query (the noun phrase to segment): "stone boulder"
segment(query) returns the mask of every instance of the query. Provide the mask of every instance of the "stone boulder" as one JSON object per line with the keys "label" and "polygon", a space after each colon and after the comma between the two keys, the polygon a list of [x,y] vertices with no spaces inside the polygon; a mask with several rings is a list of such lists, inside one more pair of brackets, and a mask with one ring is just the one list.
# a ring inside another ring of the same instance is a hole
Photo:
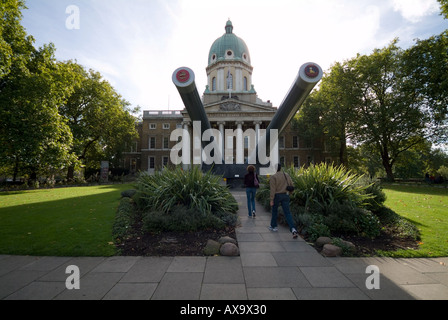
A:
{"label": "stone boulder", "polygon": [[234,239],[228,236],[224,236],[219,239],[218,240],[219,243],[223,244],[228,243],[232,243],[236,245],[237,243],[238,242]]}
{"label": "stone boulder", "polygon": [[222,245],[220,249],[220,252],[222,256],[239,256],[239,249],[235,244],[228,242]]}
{"label": "stone boulder", "polygon": [[331,238],[327,237],[319,237],[316,241],[315,243],[317,247],[322,247],[326,244],[331,244],[333,240]]}
{"label": "stone boulder", "polygon": [[206,245],[204,249],[204,255],[209,256],[219,255],[220,251],[221,245],[219,242],[212,240],[208,240]]}
{"label": "stone boulder", "polygon": [[337,257],[342,255],[342,248],[339,247],[331,244],[325,244],[323,247],[321,254],[327,257]]}

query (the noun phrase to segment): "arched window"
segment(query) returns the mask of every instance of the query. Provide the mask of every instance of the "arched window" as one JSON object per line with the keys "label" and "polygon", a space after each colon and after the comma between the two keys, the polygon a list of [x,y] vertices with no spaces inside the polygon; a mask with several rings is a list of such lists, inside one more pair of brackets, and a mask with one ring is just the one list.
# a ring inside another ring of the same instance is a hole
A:
{"label": "arched window", "polygon": [[244,77],[243,89],[244,91],[248,91],[248,81],[247,77]]}
{"label": "arched window", "polygon": [[212,91],[216,91],[216,77],[213,77],[212,82]]}

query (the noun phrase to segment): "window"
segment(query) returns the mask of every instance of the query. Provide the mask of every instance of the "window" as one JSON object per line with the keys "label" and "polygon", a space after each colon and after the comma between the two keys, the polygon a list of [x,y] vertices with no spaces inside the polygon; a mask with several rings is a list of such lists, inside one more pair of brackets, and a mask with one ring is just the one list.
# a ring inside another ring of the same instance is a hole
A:
{"label": "window", "polygon": [[149,149],[155,149],[156,147],[156,138],[154,137],[149,137]]}
{"label": "window", "polygon": [[299,148],[299,140],[298,136],[293,136],[293,148]]}
{"label": "window", "polygon": [[248,81],[247,77],[244,77],[243,89],[244,91],[248,91]]}
{"label": "window", "polygon": [[309,155],[308,157],[307,155],[307,165],[310,166],[312,164],[314,164],[314,160],[313,156]]}
{"label": "window", "polygon": [[169,161],[169,157],[164,156],[162,160],[162,166],[163,168],[167,166]]}
{"label": "window", "polygon": [[280,149],[284,149],[285,147],[285,138],[286,137],[283,136],[279,137],[278,144],[279,142],[279,147]]}
{"label": "window", "polygon": [[163,129],[166,130],[170,129],[170,124],[168,123],[164,123],[163,125]]}
{"label": "window", "polygon": [[149,157],[149,169],[155,169],[155,157]]}
{"label": "window", "polygon": [[298,156],[294,156],[294,168],[300,168],[300,160]]}
{"label": "window", "polygon": [[132,172],[136,172],[137,170],[137,159],[133,158],[130,161],[130,171]]}
{"label": "window", "polygon": [[168,137],[164,137],[163,140],[163,149],[169,149],[169,139]]}
{"label": "window", "polygon": [[281,158],[280,156],[280,164],[282,167],[286,167],[285,158],[283,155]]}
{"label": "window", "polygon": [[212,91],[216,91],[216,77],[213,77],[212,82]]}
{"label": "window", "polygon": [[151,130],[155,130],[157,127],[158,126],[154,123],[150,123],[149,126],[149,127]]}

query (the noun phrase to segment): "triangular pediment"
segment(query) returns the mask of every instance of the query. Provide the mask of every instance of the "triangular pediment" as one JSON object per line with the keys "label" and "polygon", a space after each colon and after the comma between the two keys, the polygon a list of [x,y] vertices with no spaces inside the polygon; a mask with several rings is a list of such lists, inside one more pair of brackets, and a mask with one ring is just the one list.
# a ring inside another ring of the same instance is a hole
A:
{"label": "triangular pediment", "polygon": [[231,112],[258,113],[262,112],[263,113],[269,113],[276,112],[277,108],[272,107],[269,103],[263,104],[254,104],[246,102],[232,99],[225,100],[209,104],[204,106],[206,113],[221,112]]}

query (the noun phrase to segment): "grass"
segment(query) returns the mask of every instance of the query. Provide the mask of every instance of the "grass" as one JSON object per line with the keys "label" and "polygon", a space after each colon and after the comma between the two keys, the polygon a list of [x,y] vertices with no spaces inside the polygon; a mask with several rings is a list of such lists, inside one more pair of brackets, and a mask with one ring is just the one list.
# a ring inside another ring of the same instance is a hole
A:
{"label": "grass", "polygon": [[387,197],[385,204],[401,216],[414,223],[419,229],[421,233],[421,241],[419,244],[419,250],[400,250],[396,252],[379,252],[383,255],[395,257],[444,257],[448,256],[448,189],[444,188],[437,188],[429,186],[406,186],[384,185],[383,189]]}
{"label": "grass", "polygon": [[75,256],[112,256],[116,253],[111,231],[120,197],[120,192],[132,186],[124,184],[122,185],[107,185],[35,190],[0,193],[0,254],[24,255]]}
{"label": "grass", "polygon": [[[112,229],[121,191],[132,188],[132,185],[107,185],[101,186],[34,190],[4,193],[0,193],[0,254],[27,255],[75,256],[113,256],[116,252],[113,244]],[[417,225],[420,230],[422,239],[419,250],[400,250],[396,252],[379,252],[383,255],[395,257],[433,257],[448,256],[448,189],[418,186],[406,186],[384,185],[384,191],[387,196],[386,205],[405,218]]]}

